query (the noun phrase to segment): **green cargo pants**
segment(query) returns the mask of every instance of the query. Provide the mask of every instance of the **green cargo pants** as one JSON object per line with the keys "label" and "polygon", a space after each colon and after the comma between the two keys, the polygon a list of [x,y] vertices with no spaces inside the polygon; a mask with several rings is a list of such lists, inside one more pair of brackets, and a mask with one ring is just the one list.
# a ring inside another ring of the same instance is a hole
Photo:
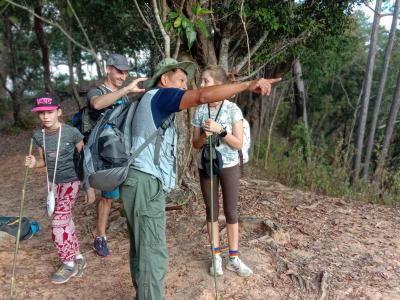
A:
{"label": "green cargo pants", "polygon": [[164,281],[167,269],[167,260],[168,256],[167,251],[165,231],[165,196],[162,187],[162,183],[153,176],[134,169],[130,169],[126,180],[123,184],[121,190],[121,196],[128,221],[128,225],[130,248],[129,254],[130,260],[130,267],[133,285],[137,288],[137,298],[141,300],[149,299],[154,300],[160,300],[164,299]]}

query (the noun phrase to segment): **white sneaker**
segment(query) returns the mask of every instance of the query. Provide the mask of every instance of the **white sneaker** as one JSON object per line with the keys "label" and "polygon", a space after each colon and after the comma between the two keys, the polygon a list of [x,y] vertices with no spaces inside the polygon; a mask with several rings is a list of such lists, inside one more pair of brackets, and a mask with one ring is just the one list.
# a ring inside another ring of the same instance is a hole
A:
{"label": "white sneaker", "polygon": [[[215,271],[217,276],[222,276],[223,274],[222,264],[222,260],[221,255],[218,254],[214,256],[215,258]],[[213,259],[209,270],[211,275],[214,275],[213,261]]]}
{"label": "white sneaker", "polygon": [[253,272],[248,266],[243,263],[239,257],[237,257],[233,259],[229,259],[229,261],[226,267],[229,270],[235,272],[240,276],[245,277],[251,276],[253,273]]}

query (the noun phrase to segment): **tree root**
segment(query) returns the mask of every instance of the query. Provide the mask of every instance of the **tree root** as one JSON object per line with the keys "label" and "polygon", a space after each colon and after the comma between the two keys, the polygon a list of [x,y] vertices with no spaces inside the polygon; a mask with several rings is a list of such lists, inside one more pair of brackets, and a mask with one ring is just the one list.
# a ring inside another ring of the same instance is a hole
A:
{"label": "tree root", "polygon": [[329,291],[329,282],[328,284],[329,279],[329,275],[326,271],[322,271],[320,275],[320,287],[319,296],[318,300],[326,300],[328,299]]}

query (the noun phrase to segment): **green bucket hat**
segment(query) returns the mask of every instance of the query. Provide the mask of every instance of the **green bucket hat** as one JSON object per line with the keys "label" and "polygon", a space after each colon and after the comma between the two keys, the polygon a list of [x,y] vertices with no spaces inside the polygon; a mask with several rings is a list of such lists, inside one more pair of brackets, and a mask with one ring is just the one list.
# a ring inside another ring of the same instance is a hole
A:
{"label": "green bucket hat", "polygon": [[197,69],[196,64],[190,61],[186,61],[178,62],[177,60],[170,58],[165,58],[156,65],[154,74],[149,80],[145,81],[144,86],[146,90],[153,88],[157,83],[162,74],[166,73],[174,69],[180,69],[184,71],[187,75],[188,79],[188,83],[190,84],[194,78],[195,73]]}

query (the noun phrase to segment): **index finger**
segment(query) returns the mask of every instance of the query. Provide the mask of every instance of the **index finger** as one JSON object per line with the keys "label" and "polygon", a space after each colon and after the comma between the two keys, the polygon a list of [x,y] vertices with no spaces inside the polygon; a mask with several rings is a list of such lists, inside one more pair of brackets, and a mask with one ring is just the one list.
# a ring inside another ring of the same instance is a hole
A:
{"label": "index finger", "polygon": [[142,82],[148,79],[147,77],[140,77],[142,78],[138,78],[133,81],[137,83],[139,82]]}
{"label": "index finger", "polygon": [[278,78],[266,79],[268,82],[272,84],[278,82],[282,80],[282,78],[280,77]]}

